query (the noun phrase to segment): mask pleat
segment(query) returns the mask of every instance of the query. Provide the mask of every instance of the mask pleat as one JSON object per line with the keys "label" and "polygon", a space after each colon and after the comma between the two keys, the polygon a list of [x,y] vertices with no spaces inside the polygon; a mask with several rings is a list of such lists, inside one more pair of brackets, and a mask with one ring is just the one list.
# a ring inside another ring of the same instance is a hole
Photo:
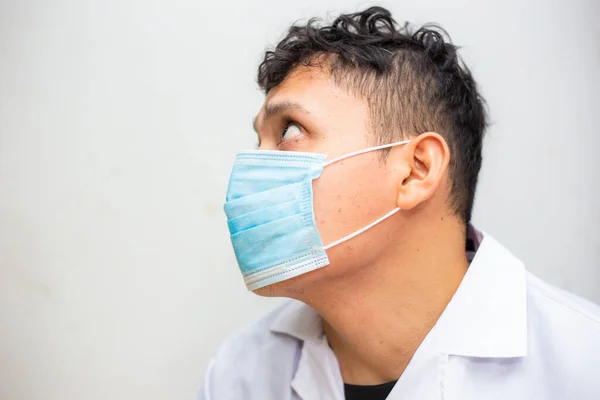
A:
{"label": "mask pleat", "polygon": [[312,252],[314,248],[322,247],[322,244],[314,226],[305,226],[302,215],[294,215],[232,235],[231,239],[233,246],[237,249],[236,254],[237,260],[244,275],[275,266],[284,262],[288,262]]}
{"label": "mask pleat", "polygon": [[265,207],[253,212],[228,220],[228,224],[231,236],[237,233],[284,218],[302,213],[302,204],[297,200],[282,203],[269,207]]}
{"label": "mask pleat", "polygon": [[286,174],[276,174],[270,173],[267,167],[252,166],[246,165],[234,166],[234,171],[229,183],[230,190],[228,192],[227,201],[233,201],[237,199],[246,197],[253,194],[267,191],[299,182],[306,179],[306,167],[289,167],[285,169]]}
{"label": "mask pleat", "polygon": [[225,203],[224,209],[228,219],[233,219],[254,212],[274,206],[278,204],[285,203],[292,201],[300,201],[302,197],[302,187],[301,183],[296,183],[279,187],[266,191],[256,193],[230,201]]}

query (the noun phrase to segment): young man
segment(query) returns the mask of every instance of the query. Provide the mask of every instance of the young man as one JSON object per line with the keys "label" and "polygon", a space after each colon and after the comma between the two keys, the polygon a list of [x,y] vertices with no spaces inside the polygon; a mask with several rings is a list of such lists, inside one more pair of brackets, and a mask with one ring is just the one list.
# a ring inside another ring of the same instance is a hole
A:
{"label": "young man", "polygon": [[293,299],[238,335],[226,341],[209,366],[200,398],[208,400],[329,399],[600,399],[600,311],[598,307],[548,285],[526,272],[522,263],[491,237],[479,232],[469,224],[481,159],[482,140],[486,124],[484,105],[471,74],[458,58],[457,51],[436,29],[422,28],[412,34],[407,27],[398,28],[387,10],[376,6],[359,13],[339,16],[329,27],[311,21],[305,26],[294,26],[274,50],[267,52],[257,74],[267,97],[255,121],[260,150],[240,153],[233,168],[225,204],[231,239],[247,287],[260,295]]}

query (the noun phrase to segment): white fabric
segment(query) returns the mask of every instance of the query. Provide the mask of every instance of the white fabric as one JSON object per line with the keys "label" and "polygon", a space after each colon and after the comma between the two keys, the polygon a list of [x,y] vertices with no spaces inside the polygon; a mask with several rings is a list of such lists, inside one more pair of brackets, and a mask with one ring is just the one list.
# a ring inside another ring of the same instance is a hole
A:
{"label": "white fabric", "polygon": [[[467,400],[471,399],[552,400],[600,400],[600,307],[548,285],[525,271],[523,264],[489,236],[485,236],[459,288],[437,323],[424,340],[387,399]],[[343,384],[337,361],[324,336],[320,316],[308,306],[295,301],[289,301],[249,328],[225,342],[209,367],[199,400],[344,400]]]}

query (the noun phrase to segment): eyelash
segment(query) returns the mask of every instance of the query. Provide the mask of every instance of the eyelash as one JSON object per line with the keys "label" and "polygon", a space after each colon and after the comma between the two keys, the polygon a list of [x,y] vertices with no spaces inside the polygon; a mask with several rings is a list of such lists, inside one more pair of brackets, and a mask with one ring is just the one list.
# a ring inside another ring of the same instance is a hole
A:
{"label": "eyelash", "polygon": [[287,116],[284,116],[282,121],[281,128],[280,128],[282,132],[281,139],[283,139],[283,134],[289,126],[290,124],[294,124],[300,127],[300,126],[301,125],[291,118]]}
{"label": "eyelash", "polygon": [[[284,116],[281,122],[280,128],[281,132],[281,136],[279,139],[278,147],[279,146],[284,143],[283,136],[283,132],[292,124],[297,125],[299,128],[303,126],[295,120],[288,116]],[[255,146],[258,150],[261,144],[260,137]]]}

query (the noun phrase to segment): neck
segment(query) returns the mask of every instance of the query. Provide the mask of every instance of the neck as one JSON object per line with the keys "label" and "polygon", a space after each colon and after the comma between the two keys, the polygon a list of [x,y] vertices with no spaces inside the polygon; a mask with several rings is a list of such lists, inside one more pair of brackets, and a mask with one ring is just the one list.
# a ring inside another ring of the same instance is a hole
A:
{"label": "neck", "polygon": [[323,317],[324,330],[330,345],[338,360],[344,382],[362,385],[374,385],[398,379],[422,341],[435,324],[460,284],[468,266],[465,254],[465,239],[463,225],[450,219],[431,230],[432,225],[422,224],[418,232],[411,230],[411,240],[403,240],[402,246],[391,246],[396,249],[367,268],[362,268],[352,276],[340,278],[323,286],[303,299]]}

